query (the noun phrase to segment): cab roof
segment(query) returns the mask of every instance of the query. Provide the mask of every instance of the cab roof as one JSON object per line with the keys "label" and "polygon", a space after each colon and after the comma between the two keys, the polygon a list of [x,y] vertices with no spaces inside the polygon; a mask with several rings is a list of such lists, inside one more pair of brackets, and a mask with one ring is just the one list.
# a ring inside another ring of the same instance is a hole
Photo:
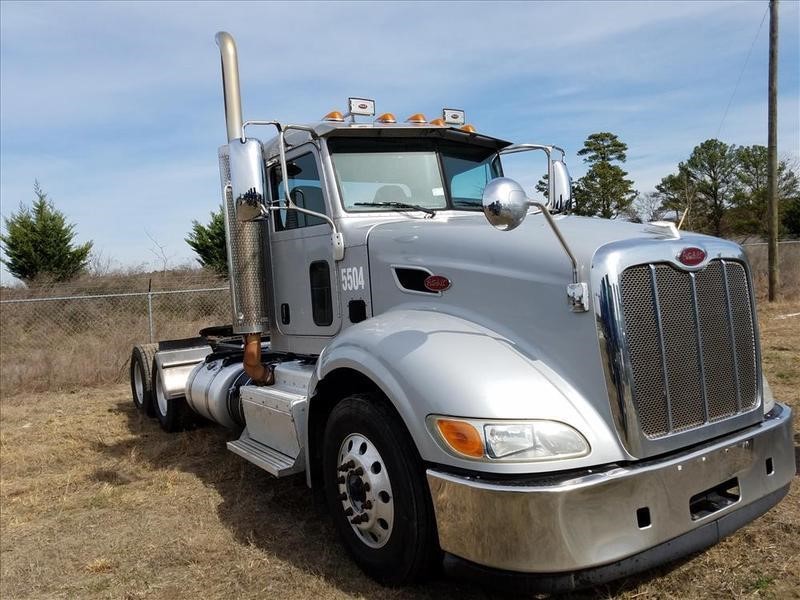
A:
{"label": "cab roof", "polygon": [[[454,127],[440,125],[399,123],[395,124],[350,122],[322,121],[315,123],[311,123],[303,126],[312,129],[316,138],[340,137],[423,138],[437,138],[465,144],[476,145],[499,151],[504,148],[511,145],[511,142],[476,132],[465,131]],[[286,125],[285,139],[289,148],[310,141],[312,134],[304,130],[298,130]],[[279,138],[275,137],[263,143],[263,151],[266,159],[271,160],[279,154]]]}

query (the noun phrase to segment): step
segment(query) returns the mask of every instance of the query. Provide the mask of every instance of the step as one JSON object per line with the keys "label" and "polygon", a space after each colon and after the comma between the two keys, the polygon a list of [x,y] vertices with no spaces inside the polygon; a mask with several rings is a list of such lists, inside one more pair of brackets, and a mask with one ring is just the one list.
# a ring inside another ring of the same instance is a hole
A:
{"label": "step", "polygon": [[231,451],[268,472],[278,478],[304,471],[304,465],[292,458],[251,438],[245,429],[239,439],[227,443],[227,448]]}

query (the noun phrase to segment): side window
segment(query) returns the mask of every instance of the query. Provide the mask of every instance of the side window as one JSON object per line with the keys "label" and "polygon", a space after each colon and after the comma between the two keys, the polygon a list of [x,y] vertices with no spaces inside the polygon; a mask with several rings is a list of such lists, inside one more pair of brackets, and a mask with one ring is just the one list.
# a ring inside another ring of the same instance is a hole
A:
{"label": "side window", "polygon": [[[326,214],[324,199],[315,157],[310,152],[287,162],[289,192],[294,203],[299,207]],[[293,210],[283,209],[274,212],[275,231],[281,231],[324,224],[322,219]],[[286,202],[280,166],[276,166],[271,171],[270,177],[273,197],[277,199],[282,207],[286,207]]]}
{"label": "side window", "polygon": [[309,268],[312,312],[314,323],[318,326],[328,326],[332,324],[333,318],[330,267],[327,261],[318,261],[312,262]]}

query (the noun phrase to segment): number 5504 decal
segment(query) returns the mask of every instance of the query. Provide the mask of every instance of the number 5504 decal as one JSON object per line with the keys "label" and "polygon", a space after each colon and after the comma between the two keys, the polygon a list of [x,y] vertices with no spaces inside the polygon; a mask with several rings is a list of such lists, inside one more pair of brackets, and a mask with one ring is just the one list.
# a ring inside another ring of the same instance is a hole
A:
{"label": "number 5504 decal", "polygon": [[340,269],[342,290],[347,291],[363,289],[365,288],[363,267],[349,267]]}

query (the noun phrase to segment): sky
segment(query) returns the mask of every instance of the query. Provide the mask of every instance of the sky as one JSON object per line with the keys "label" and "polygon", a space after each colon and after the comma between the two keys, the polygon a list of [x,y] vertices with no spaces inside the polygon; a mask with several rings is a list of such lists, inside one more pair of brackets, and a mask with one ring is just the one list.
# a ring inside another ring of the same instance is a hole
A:
{"label": "sky", "polygon": [[[194,219],[205,222],[220,202],[217,149],[226,139],[215,31],[231,31],[238,44],[244,118],[312,122],[333,109],[345,110],[347,96],[375,98],[378,112],[391,111],[401,119],[420,111],[433,119],[446,106],[466,109],[467,119],[481,132],[516,142],[552,143],[564,147],[574,179],[586,170],[577,154],[589,133],[613,131],[629,146],[626,168],[638,191],[648,192],[700,143],[713,136],[738,145],[767,144],[768,27],[767,2],[694,2],[378,3],[89,2],[21,3],[0,2],[0,212],[5,217],[32,200],[35,180],[76,227],[77,242],[91,240],[101,261],[116,267],[160,268],[164,256],[173,267],[195,261],[184,239]],[[800,160],[800,2],[780,1],[779,155]],[[9,283],[12,277],[2,268],[0,281]]]}

